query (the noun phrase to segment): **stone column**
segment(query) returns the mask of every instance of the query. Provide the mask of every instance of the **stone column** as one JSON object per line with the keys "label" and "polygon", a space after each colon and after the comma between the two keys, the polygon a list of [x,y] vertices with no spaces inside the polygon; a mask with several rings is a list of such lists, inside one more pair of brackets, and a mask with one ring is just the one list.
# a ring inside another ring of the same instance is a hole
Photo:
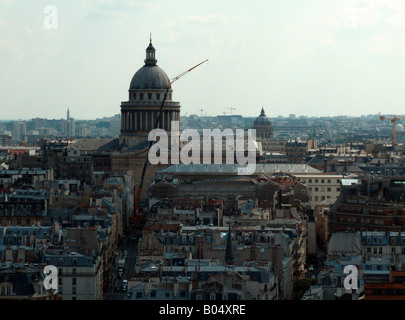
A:
{"label": "stone column", "polygon": [[125,130],[129,130],[129,120],[128,113],[129,112],[125,111]]}

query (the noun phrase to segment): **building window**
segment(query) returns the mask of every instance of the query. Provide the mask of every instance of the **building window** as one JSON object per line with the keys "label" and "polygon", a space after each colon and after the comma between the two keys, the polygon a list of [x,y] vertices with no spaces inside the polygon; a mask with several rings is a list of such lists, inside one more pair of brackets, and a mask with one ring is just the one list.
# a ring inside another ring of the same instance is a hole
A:
{"label": "building window", "polygon": [[157,100],[160,100],[160,93],[157,93]]}
{"label": "building window", "polygon": [[152,94],[150,93],[148,93],[148,100],[152,100]]}
{"label": "building window", "polygon": [[76,285],[76,278],[72,278],[72,285]]}
{"label": "building window", "polygon": [[143,93],[140,93],[140,100],[143,100]]}

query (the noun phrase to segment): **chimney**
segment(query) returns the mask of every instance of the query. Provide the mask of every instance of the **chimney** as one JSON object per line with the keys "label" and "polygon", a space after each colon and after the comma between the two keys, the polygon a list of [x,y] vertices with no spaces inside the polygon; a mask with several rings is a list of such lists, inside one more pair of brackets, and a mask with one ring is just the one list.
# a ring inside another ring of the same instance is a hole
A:
{"label": "chimney", "polygon": [[173,292],[174,296],[177,296],[178,290],[179,289],[178,286],[178,281],[176,277],[173,279]]}
{"label": "chimney", "polygon": [[150,281],[148,277],[146,280],[145,278],[144,291],[145,295],[147,296],[149,294],[150,288]]}

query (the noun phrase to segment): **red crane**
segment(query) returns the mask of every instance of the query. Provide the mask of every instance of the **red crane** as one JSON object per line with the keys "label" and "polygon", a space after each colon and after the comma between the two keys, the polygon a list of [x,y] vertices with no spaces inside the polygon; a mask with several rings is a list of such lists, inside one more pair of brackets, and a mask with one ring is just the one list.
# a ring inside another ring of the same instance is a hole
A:
{"label": "red crane", "polygon": [[[401,119],[400,118],[396,116],[390,117],[380,116],[379,119],[382,120],[391,120],[391,121],[393,124],[393,146],[396,146],[397,144],[396,133],[396,129],[397,121]],[[380,112],[379,114],[381,114]]]}

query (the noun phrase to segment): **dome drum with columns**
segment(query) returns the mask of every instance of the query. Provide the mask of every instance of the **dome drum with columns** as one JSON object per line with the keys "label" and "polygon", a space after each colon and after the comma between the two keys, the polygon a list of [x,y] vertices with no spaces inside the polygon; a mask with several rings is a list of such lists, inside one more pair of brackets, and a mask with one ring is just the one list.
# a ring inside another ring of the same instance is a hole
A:
{"label": "dome drum with columns", "polygon": [[[131,81],[129,91],[129,101],[121,103],[121,128],[120,143],[131,147],[148,139],[149,132],[153,129],[161,107],[167,89],[170,85],[170,80],[164,71],[157,65],[157,61],[155,55],[156,51],[152,44],[151,40],[146,52],[145,65],[136,72]],[[171,125],[171,121],[180,121],[180,103],[172,101],[172,89],[170,88],[167,93],[166,100],[162,112],[158,128],[165,129],[170,136]]]}

